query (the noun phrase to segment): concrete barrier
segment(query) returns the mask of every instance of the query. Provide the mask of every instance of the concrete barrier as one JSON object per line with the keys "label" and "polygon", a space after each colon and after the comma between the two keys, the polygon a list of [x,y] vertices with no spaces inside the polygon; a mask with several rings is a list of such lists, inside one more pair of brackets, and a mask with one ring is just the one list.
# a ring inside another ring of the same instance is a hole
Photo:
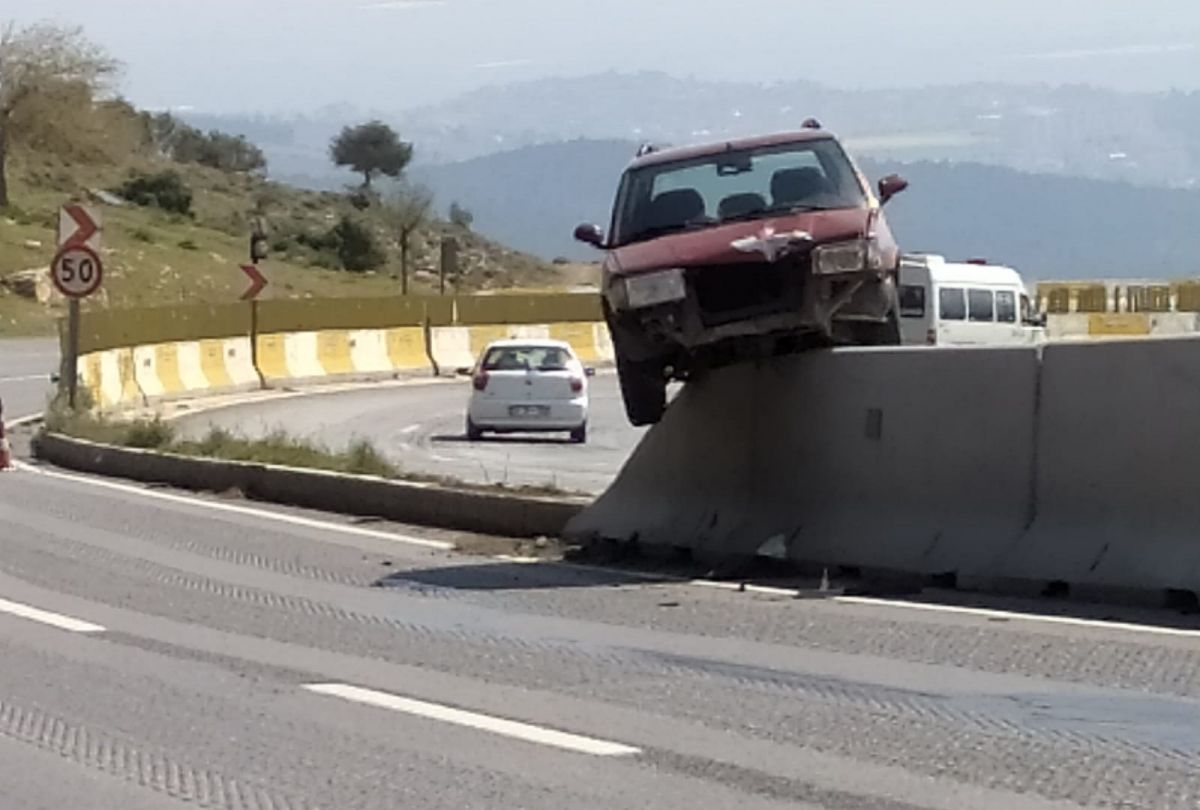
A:
{"label": "concrete barrier", "polygon": [[1195,335],[1200,332],[1200,323],[1195,312],[1155,312],[1101,313],[1053,313],[1047,316],[1047,338],[1052,341],[1089,339],[1096,340],[1126,339],[1130,337],[1167,337]]}
{"label": "concrete barrier", "polygon": [[1024,580],[1065,582],[1079,587],[1200,590],[1200,365],[1200,339],[1116,341],[1099,345],[1062,345],[1045,347],[1037,453],[1036,520],[1021,542],[981,573]]}
{"label": "concrete barrier", "polygon": [[1038,369],[1036,349],[1019,347],[999,349],[873,349],[818,352],[721,370],[687,386],[627,463],[611,488],[567,529],[575,537],[594,536],[662,545],[686,546],[714,556],[751,556],[768,544],[795,560],[936,574],[979,565],[1016,541],[1029,519],[1033,469],[1033,431]]}
{"label": "concrete barrier", "polygon": [[567,526],[568,535],[574,539],[600,538],[651,545],[684,547],[721,553],[754,553],[754,540],[739,533],[755,507],[752,483],[754,419],[750,418],[762,369],[749,365],[728,368],[683,388],[669,406],[661,422],[648,431],[607,491]]}
{"label": "concrete barrier", "polygon": [[82,382],[96,405],[102,409],[114,409],[143,403],[144,399],[137,383],[132,348],[106,350],[88,353],[80,358],[79,367]]}
{"label": "concrete barrier", "polygon": [[794,560],[931,574],[950,573],[984,564],[1000,549],[1012,545],[1030,521],[1038,355],[1034,348],[847,350],[817,353],[768,366],[761,376],[755,406],[754,516],[746,531],[759,544],[774,537]]}
{"label": "concrete barrier", "polygon": [[476,356],[472,353],[469,327],[432,327],[430,331],[430,354],[437,373],[444,374],[453,374],[456,369],[472,367]]}
{"label": "concrete barrier", "polygon": [[251,498],[341,513],[382,518],[399,522],[510,537],[558,536],[566,522],[580,510],[582,502],[574,499],[529,497],[494,491],[449,488],[443,486],[251,463],[195,458],[99,444],[55,434],[42,434],[33,443],[36,457],[66,468],[153,483],[165,483],[192,490],[223,492],[235,488]]}

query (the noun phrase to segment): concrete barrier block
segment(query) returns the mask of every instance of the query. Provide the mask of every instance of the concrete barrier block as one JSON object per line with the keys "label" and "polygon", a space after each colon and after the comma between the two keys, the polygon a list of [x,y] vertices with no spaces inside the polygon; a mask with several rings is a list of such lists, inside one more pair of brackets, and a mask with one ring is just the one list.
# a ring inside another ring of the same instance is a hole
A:
{"label": "concrete barrier block", "polygon": [[234,388],[252,388],[260,385],[260,379],[257,371],[254,366],[251,342],[249,338],[229,338],[221,341],[225,372]]}
{"label": "concrete barrier block", "polygon": [[134,374],[137,385],[146,397],[151,398],[161,397],[166,393],[166,389],[158,374],[158,361],[159,357],[156,345],[146,345],[133,347]]}
{"label": "concrete barrier block", "polygon": [[421,327],[399,327],[385,330],[386,350],[390,367],[398,371],[410,370],[428,370],[430,366],[429,356],[426,346],[425,330]]}
{"label": "concrete barrier block", "polygon": [[165,483],[191,490],[223,492],[235,488],[251,498],[345,514],[379,517],[405,523],[512,537],[560,536],[565,524],[583,508],[579,500],[529,497],[496,492],[455,489],[434,485],[233,461],[195,458],[99,444],[55,434],[43,434],[33,442],[36,457],[69,469],[153,483]]}
{"label": "concrete barrier block", "polygon": [[453,373],[456,368],[467,368],[473,366],[476,356],[472,351],[471,330],[467,327],[432,327],[430,331],[431,350],[430,354],[441,373]]}
{"label": "concrete barrier block", "polygon": [[[189,393],[208,390],[221,387],[222,380],[218,379],[211,382],[206,372],[204,355],[199,341],[188,341],[175,344],[178,363],[178,376],[181,386],[180,390]],[[218,368],[223,376],[223,366],[220,362],[219,352],[217,358],[218,362],[216,366],[210,364],[209,368],[215,372]],[[212,347],[208,347],[210,353]]]}
{"label": "concrete barrier block", "polygon": [[1037,449],[1036,518],[1030,531],[993,570],[1009,577],[1087,585],[1200,591],[1200,502],[1196,497],[1200,483],[1200,339],[1142,339],[1091,345],[1067,344],[1045,347]]}
{"label": "concrete barrier block", "polygon": [[743,549],[738,531],[749,518],[754,496],[751,487],[753,404],[757,396],[758,368],[745,365],[724,369],[684,387],[670,405],[662,421],[648,431],[607,491],[567,526],[568,537],[578,540],[600,539],[711,550],[717,553],[737,553]]}
{"label": "concrete barrier block", "polygon": [[1029,518],[1033,463],[1033,423],[1038,367],[1036,349],[932,349],[919,348],[815,352],[715,371],[686,386],[670,406],[662,422],[650,430],[608,491],[568,526],[569,535],[688,547],[710,555],[749,556],[770,542],[795,560],[932,573],[982,566],[1016,541]]}
{"label": "concrete barrier block", "polygon": [[745,529],[754,544],[781,538],[791,559],[928,574],[949,573],[986,565],[1019,537],[1031,515],[1034,422],[1039,356],[1033,348],[925,349],[845,349],[808,353],[763,366],[754,413],[755,518]]}
{"label": "concrete barrier block", "polygon": [[379,374],[388,373],[394,370],[389,356],[386,330],[354,330],[349,333],[349,345],[351,365],[355,373],[368,374]]}
{"label": "concrete barrier block", "polygon": [[286,360],[287,377],[294,380],[319,378],[325,376],[326,372],[320,360],[318,332],[296,332],[284,334],[284,349]]}

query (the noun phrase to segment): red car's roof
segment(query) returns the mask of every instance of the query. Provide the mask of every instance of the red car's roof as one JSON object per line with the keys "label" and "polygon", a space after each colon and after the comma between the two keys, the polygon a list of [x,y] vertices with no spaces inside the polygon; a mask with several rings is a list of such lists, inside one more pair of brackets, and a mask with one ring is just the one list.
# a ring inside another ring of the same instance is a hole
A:
{"label": "red car's roof", "polygon": [[828,139],[833,137],[832,133],[817,129],[806,129],[744,138],[734,139],[705,144],[671,148],[654,151],[633,160],[629,165],[629,169],[714,155],[730,150],[751,149],[800,142]]}

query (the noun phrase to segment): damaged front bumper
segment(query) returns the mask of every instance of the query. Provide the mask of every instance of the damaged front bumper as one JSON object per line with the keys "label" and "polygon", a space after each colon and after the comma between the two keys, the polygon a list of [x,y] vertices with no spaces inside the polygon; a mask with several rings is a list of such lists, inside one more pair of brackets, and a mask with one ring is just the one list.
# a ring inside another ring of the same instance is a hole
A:
{"label": "damaged front bumper", "polygon": [[[630,279],[617,279],[623,292],[612,295],[613,285],[605,292],[618,349],[635,361],[665,356],[698,355],[711,348],[729,348],[730,342],[750,345],[752,353],[770,352],[771,340],[809,335],[814,341],[833,341],[835,323],[842,321],[884,322],[889,318],[895,295],[893,272],[853,266],[848,251],[825,253],[834,259],[823,261],[823,246],[768,262],[751,262],[658,271]],[[828,246],[841,250],[843,245]],[[825,272],[815,272],[819,265]]]}

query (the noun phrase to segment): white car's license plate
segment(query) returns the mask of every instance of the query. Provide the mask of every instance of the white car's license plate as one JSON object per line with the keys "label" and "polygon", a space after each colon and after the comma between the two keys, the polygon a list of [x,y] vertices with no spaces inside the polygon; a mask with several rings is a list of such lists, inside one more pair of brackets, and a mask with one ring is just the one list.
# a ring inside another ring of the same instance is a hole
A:
{"label": "white car's license plate", "polygon": [[545,417],[549,415],[549,408],[546,406],[531,406],[515,405],[509,407],[509,415],[512,417]]}

